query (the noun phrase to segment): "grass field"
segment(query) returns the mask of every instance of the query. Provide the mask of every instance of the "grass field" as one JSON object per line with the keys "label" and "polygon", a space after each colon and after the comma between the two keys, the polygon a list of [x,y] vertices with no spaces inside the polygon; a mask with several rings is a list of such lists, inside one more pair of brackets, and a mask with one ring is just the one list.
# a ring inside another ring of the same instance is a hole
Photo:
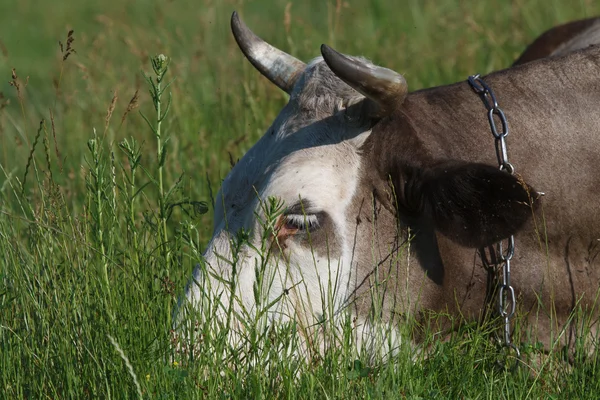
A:
{"label": "grass field", "polygon": [[[464,80],[468,75],[507,67],[534,37],[551,26],[574,19],[600,15],[599,1],[518,0],[508,1],[441,0],[253,1],[178,0],[174,1],[65,1],[3,0],[0,7],[0,398],[324,398],[599,398],[600,374],[594,361],[578,360],[572,367],[564,364],[560,354],[551,354],[541,367],[508,373],[494,367],[498,353],[482,330],[465,327],[447,342],[425,339],[431,344],[428,358],[403,350],[391,360],[366,360],[348,344],[306,364],[285,358],[273,363],[279,345],[286,345],[290,335],[285,330],[254,338],[251,354],[236,354],[217,331],[202,327],[203,342],[195,359],[171,359],[170,342],[173,309],[212,232],[211,197],[230,168],[230,162],[241,157],[263,133],[286,101],[286,96],[258,74],[242,56],[229,31],[229,17],[235,9],[255,32],[278,47],[306,61],[318,55],[320,43],[327,43],[346,53],[362,55],[404,74],[411,90]],[[163,113],[171,95],[172,103],[157,135],[157,114],[142,71],[153,77],[150,56],[164,54],[172,59],[163,86],[175,79],[160,99]],[[536,352],[534,344],[523,351]],[[225,363],[220,354],[229,352]]]}

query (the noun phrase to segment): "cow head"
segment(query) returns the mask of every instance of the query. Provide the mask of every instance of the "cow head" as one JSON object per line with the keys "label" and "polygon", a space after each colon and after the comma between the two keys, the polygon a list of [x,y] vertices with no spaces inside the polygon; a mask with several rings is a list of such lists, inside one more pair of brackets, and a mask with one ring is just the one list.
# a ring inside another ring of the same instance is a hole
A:
{"label": "cow head", "polygon": [[231,170],[216,197],[213,236],[186,292],[187,304],[197,307],[208,302],[213,305],[211,315],[226,316],[232,331],[243,330],[241,318],[262,315],[268,320],[295,320],[306,326],[313,326],[319,321],[333,318],[352,304],[355,314],[364,321],[371,307],[358,304],[359,292],[368,292],[378,275],[385,281],[389,297],[410,291],[390,269],[372,274],[381,264],[398,265],[399,258],[389,256],[410,239],[406,226],[432,227],[464,246],[483,246],[514,232],[527,218],[529,209],[514,204],[527,202],[527,191],[513,177],[490,166],[432,159],[419,152],[409,132],[398,126],[394,145],[381,142],[377,136],[378,125],[400,107],[407,93],[406,83],[402,75],[359,58],[344,56],[326,46],[322,46],[322,56],[306,64],[276,49],[255,36],[233,13],[232,22],[233,33],[243,53],[261,73],[289,95],[289,101],[263,136]]}

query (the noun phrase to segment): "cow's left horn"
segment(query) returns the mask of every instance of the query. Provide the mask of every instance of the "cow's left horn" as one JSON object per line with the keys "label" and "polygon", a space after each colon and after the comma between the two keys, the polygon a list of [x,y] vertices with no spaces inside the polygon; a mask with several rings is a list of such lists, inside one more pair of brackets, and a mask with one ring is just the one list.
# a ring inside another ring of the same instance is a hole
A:
{"label": "cow's left horn", "polygon": [[383,67],[375,66],[358,59],[351,58],[336,51],[324,44],[321,47],[322,56],[329,67],[337,76],[349,85],[375,103],[376,106],[372,112],[375,116],[381,117],[390,113],[396,108],[401,105],[408,91],[406,81],[402,75],[392,70]]}
{"label": "cow's left horn", "polygon": [[292,90],[295,83],[298,77],[305,67],[305,63],[282,51],[272,46],[254,34],[241,20],[236,12],[233,12],[231,19],[231,27],[233,35],[241,50],[255,68],[263,75],[280,88],[289,94]]}

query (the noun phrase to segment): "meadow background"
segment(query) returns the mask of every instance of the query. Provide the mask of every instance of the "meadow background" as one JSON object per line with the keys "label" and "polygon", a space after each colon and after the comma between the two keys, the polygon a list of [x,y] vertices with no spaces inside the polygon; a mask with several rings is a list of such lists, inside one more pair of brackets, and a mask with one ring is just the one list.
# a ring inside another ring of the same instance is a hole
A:
{"label": "meadow background", "polygon": [[[264,1],[196,0],[132,1],[126,0],[78,1],[3,0],[0,4],[0,398],[275,398],[598,398],[600,374],[593,359],[567,367],[558,355],[534,372],[525,367],[512,374],[497,370],[494,363],[497,354],[483,333],[468,327],[452,340],[440,344],[433,339],[430,357],[413,364],[404,353],[388,363],[364,360],[347,348],[304,366],[288,361],[261,364],[235,354],[225,363],[213,352],[200,352],[196,359],[172,361],[169,343],[173,309],[212,232],[211,199],[234,162],[261,136],[287,100],[285,95],[257,73],[243,57],[230,34],[229,19],[234,9],[260,37],[305,61],[317,56],[322,42],[348,54],[362,55],[404,74],[411,90],[463,80],[469,75],[508,67],[536,36],[556,24],[600,14],[598,1],[519,0],[509,1],[446,0],[434,1],[401,0]],[[171,93],[172,105],[162,123],[160,141],[140,113],[156,126],[156,112],[142,71],[153,76],[150,57],[163,53],[171,59],[164,83],[174,80],[162,98],[163,113]],[[261,338],[263,347],[282,338]]]}

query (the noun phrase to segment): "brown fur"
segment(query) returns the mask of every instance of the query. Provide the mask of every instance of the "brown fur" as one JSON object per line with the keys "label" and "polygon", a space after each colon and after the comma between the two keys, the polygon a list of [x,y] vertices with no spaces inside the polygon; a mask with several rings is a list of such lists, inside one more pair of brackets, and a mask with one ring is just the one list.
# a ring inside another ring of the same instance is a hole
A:
{"label": "brown fur", "polygon": [[[598,44],[600,37],[596,35],[600,25],[600,18],[596,17],[587,19],[575,21],[554,27],[545,32],[533,41],[515,62],[513,66],[548,57],[554,55],[562,55],[572,51],[580,49],[591,44]],[[593,37],[595,27],[596,37]]]}
{"label": "brown fur", "polygon": [[[511,161],[524,181],[545,193],[541,205],[517,235],[512,281],[517,293],[519,308],[548,350],[558,336],[560,344],[571,345],[573,326],[561,337],[561,332],[576,304],[586,310],[593,310],[600,281],[600,262],[597,256],[600,237],[600,171],[600,113],[596,110],[600,100],[600,48],[593,48],[556,59],[543,60],[491,74],[484,79],[493,89],[509,121],[508,153]],[[485,310],[486,276],[477,246],[465,247],[450,235],[441,233],[436,221],[423,215],[407,219],[406,210],[398,209],[401,231],[397,232],[395,223],[391,223],[390,193],[403,196],[402,188],[388,186],[386,175],[395,183],[402,182],[406,164],[418,169],[428,168],[432,163],[454,161],[496,165],[494,140],[489,130],[484,106],[466,82],[411,93],[397,112],[376,124],[364,148],[365,167],[362,181],[366,186],[355,201],[356,221],[375,221],[364,237],[375,234],[379,258],[362,262],[374,264],[389,263],[389,291],[400,294],[393,307],[387,304],[389,314],[415,313],[419,315],[428,310],[453,314],[477,320]],[[397,261],[393,256],[396,245],[406,240],[409,226],[416,236],[411,243],[411,254]],[[356,254],[365,255],[372,254],[367,248],[374,242],[358,236]],[[359,269],[357,283],[368,282],[366,269]],[[357,298],[365,298],[361,293],[368,285],[356,289]],[[374,192],[376,214],[365,204],[373,204]]]}
{"label": "brown fur", "polygon": [[[482,258],[483,247],[515,233],[516,251],[512,263],[512,282],[518,299],[519,315],[547,350],[557,345],[573,345],[576,324],[566,325],[577,306],[593,312],[592,334],[596,334],[598,313],[595,303],[600,283],[600,203],[598,196],[600,185],[600,46],[572,52],[595,37],[595,31],[578,29],[574,36],[563,35],[536,55],[568,54],[526,63],[485,77],[509,120],[508,155],[518,174],[513,177],[498,170],[493,137],[489,129],[485,107],[466,81],[412,93],[384,118],[369,112],[368,102],[352,87],[365,88],[346,75],[346,85],[323,60],[316,59],[299,72],[288,102],[263,138],[243,157],[224,182],[216,210],[214,245],[204,255],[227,280],[229,264],[218,262],[230,250],[229,243],[239,229],[256,226],[256,194],[287,196],[288,212],[299,214],[294,204],[300,197],[320,224],[304,231],[291,224],[272,260],[296,259],[295,268],[309,274],[314,265],[300,257],[309,250],[321,256],[312,281],[314,286],[333,269],[352,282],[341,282],[341,304],[353,308],[357,319],[368,324],[371,316],[397,326],[413,317],[422,328],[430,325],[430,314],[449,316],[433,320],[433,329],[451,330],[453,321],[481,321],[496,304],[489,290],[493,286],[484,268],[484,259],[494,259],[494,253]],[[274,176],[293,178],[305,170],[313,179],[279,194],[267,185]],[[248,251],[248,263],[240,269],[240,286],[252,286],[252,251]],[[362,71],[382,71],[362,58],[344,57],[345,63],[359,63]],[[318,308],[302,312],[304,304],[297,304],[295,318],[309,321]],[[185,296],[192,302],[202,297],[197,286],[189,285]],[[320,181],[312,176],[332,164],[332,172]],[[204,280],[199,267],[194,273],[194,282]],[[324,193],[334,193],[341,201],[337,203]],[[341,262],[337,264],[326,262],[328,255]],[[219,211],[229,218],[219,223]],[[546,194],[539,200],[535,189]],[[347,190],[327,191],[328,186]]]}

